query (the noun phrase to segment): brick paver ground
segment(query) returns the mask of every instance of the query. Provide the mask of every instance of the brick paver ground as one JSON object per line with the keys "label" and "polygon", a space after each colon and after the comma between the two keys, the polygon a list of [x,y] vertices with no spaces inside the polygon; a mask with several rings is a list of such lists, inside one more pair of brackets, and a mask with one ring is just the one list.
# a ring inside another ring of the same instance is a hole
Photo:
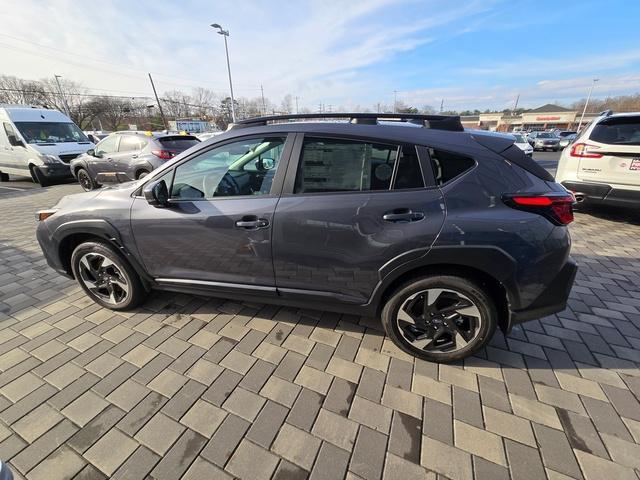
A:
{"label": "brick paver ground", "polygon": [[579,213],[571,228],[580,269],[567,311],[519,327],[506,339],[499,333],[482,354],[456,365],[440,366],[413,359],[394,348],[373,319],[159,292],[136,312],[115,313],[93,304],[74,283],[49,270],[34,239],[34,210],[53,205],[61,195],[79,191],[73,184],[0,197],[0,458],[9,461],[18,478],[208,479],[212,478],[281,479],[405,479],[410,478],[493,479],[639,479],[640,464],[640,219],[624,214]]}

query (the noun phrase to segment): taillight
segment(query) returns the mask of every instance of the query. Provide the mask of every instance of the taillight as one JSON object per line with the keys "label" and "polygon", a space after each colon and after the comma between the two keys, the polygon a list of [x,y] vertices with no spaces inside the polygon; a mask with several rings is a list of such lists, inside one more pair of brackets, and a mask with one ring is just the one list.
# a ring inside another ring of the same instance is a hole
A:
{"label": "taillight", "polygon": [[600,147],[583,143],[578,143],[572,145],[570,152],[570,156],[574,157],[587,158],[601,158],[603,155],[596,152],[595,150],[599,149]]}
{"label": "taillight", "polygon": [[557,225],[567,225],[573,221],[573,205],[575,202],[575,197],[571,194],[560,193],[562,194],[519,195],[517,194],[503,196],[504,203],[513,208],[539,214],[544,216]]}
{"label": "taillight", "polygon": [[165,150],[152,150],[151,154],[153,154],[159,158],[165,160],[171,159],[174,155],[172,152]]}

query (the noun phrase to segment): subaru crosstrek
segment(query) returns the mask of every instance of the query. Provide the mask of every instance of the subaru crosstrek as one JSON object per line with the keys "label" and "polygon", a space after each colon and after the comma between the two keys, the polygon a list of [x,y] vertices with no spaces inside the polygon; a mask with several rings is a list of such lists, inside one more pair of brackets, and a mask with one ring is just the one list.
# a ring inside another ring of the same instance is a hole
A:
{"label": "subaru crosstrek", "polygon": [[130,309],[141,303],[150,290],[159,289],[379,317],[389,337],[403,350],[429,360],[443,362],[464,358],[487,344],[497,326],[507,333],[514,324],[563,311],[576,273],[567,226],[573,219],[572,195],[514,144],[514,137],[464,130],[458,117],[409,115],[325,114],[323,118],[346,118],[344,122],[309,121],[314,115],[257,118],[238,122],[225,133],[189,149],[140,180],[63,198],[55,208],[39,212],[37,236],[49,265],[62,274],[73,278],[96,303],[114,310]]}

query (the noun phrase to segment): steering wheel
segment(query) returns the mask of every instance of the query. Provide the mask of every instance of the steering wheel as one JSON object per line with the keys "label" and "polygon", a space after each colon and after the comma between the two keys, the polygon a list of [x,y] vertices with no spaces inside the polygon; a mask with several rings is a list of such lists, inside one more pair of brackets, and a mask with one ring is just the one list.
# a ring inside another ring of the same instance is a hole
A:
{"label": "steering wheel", "polygon": [[225,172],[221,178],[216,175],[209,175],[205,176],[204,181],[205,192],[209,195],[216,196],[232,196],[239,195],[241,191],[240,187],[234,177],[227,172]]}

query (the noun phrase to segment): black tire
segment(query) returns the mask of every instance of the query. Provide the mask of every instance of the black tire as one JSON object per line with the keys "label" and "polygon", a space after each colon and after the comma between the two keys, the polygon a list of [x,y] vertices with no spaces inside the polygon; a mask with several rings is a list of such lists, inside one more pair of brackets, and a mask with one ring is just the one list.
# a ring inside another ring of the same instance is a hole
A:
{"label": "black tire", "polygon": [[1,172],[0,173],[0,181],[3,182],[8,182],[10,180],[9,175],[9,174]]}
{"label": "black tire", "polygon": [[83,168],[79,168],[76,172],[76,176],[81,187],[86,191],[90,191],[98,187],[97,186],[87,170]]}
{"label": "black tire", "polygon": [[38,167],[34,166],[33,166],[29,169],[31,170],[32,178],[34,178],[37,183],[42,187],[47,187],[51,185],[53,185],[52,184],[51,180],[46,177]]}
{"label": "black tire", "polygon": [[136,173],[136,179],[140,179],[146,177],[150,172],[146,170],[141,170],[137,172]]}
{"label": "black tire", "polygon": [[[387,334],[394,343],[405,352],[425,360],[441,363],[453,362],[469,356],[485,346],[496,330],[498,313],[495,304],[489,295],[478,285],[474,282],[461,277],[449,275],[432,275],[412,280],[399,287],[388,299],[383,308],[381,316],[383,326]],[[471,300],[480,313],[480,324],[472,339],[463,347],[454,351],[427,351],[417,348],[401,333],[397,319],[398,311],[412,295],[430,289],[442,289],[442,288],[459,293]]]}
{"label": "black tire", "polygon": [[[83,243],[76,247],[71,256],[71,265],[74,276],[81,287],[92,300],[102,306],[116,311],[127,310],[134,308],[143,302],[147,297],[147,293],[137,273],[129,263],[113,248],[108,244],[96,241],[91,241]],[[107,258],[117,266],[118,272],[124,278],[129,289],[126,296],[117,304],[110,303],[97,294],[90,290],[83,280],[80,264],[81,259],[87,254],[97,254]]]}

